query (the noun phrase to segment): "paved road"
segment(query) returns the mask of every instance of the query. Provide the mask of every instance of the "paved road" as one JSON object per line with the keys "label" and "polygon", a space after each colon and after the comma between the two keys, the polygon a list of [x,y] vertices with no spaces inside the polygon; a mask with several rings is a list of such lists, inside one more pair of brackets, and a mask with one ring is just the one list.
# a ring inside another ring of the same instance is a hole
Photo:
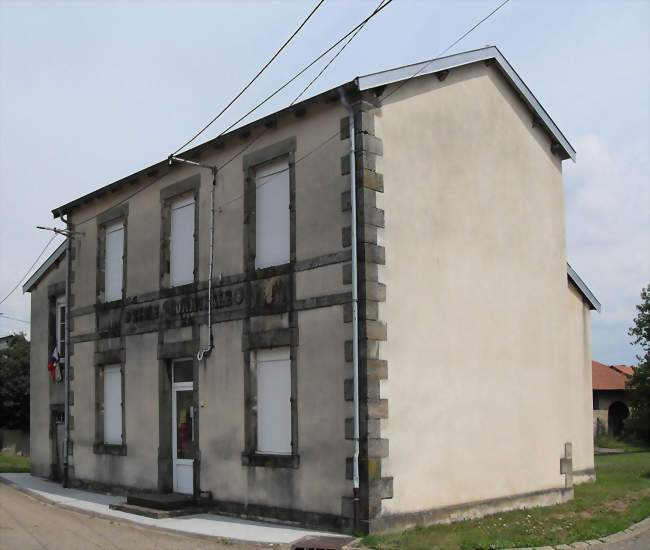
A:
{"label": "paved road", "polygon": [[199,550],[261,550],[262,545],[246,544],[220,543],[168,532],[156,529],[94,517],[40,501],[4,484],[0,484],[0,550],[182,550],[186,549]]}
{"label": "paved road", "polygon": [[646,531],[646,532],[632,537],[632,538],[625,541],[600,545],[596,547],[599,550],[650,550],[650,531]]}

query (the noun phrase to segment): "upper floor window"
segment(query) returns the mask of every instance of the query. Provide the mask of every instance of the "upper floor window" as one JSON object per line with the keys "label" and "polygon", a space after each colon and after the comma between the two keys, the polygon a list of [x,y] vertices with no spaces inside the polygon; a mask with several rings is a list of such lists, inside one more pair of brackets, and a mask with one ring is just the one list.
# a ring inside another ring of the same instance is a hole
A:
{"label": "upper floor window", "polygon": [[170,256],[170,278],[171,286],[178,286],[194,282],[194,244],[195,222],[195,204],[194,195],[175,200],[171,204]]}
{"label": "upper floor window", "polygon": [[59,358],[64,358],[65,354],[65,320],[66,303],[65,296],[59,296],[56,301],[56,317],[55,340],[56,351],[58,354]]}
{"label": "upper floor window", "polygon": [[123,285],[124,240],[124,223],[121,221],[106,226],[105,233],[105,301],[112,301],[122,299]]}
{"label": "upper floor window", "polygon": [[257,269],[289,263],[290,259],[290,180],[289,161],[287,157],[264,164],[255,170],[256,195],[255,200],[256,219],[255,268]]}

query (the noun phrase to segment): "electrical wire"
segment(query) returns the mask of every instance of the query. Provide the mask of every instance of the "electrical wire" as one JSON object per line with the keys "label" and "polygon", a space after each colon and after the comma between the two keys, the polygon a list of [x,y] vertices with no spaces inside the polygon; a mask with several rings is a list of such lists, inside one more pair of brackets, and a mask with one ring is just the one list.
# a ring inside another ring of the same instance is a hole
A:
{"label": "electrical wire", "polygon": [[408,82],[419,74],[430,65],[448,51],[461,41],[483,23],[510,1],[511,0],[505,0],[483,18],[474,25],[450,45],[439,53],[436,56],[421,67],[412,75],[403,81],[387,95],[381,97],[380,100],[383,101],[387,99],[395,93]]}
{"label": "electrical wire", "polygon": [[320,0],[317,4],[296,30],[293,33],[269,60],[235,97],[215,116],[189,140],[171,154],[175,155],[195,140],[206,130],[243,94],[271,64],[305,25],[322,4],[325,0]]}
{"label": "electrical wire", "polygon": [[[290,104],[290,107],[297,102],[302,96],[318,79],[329,67],[349,44],[365,26],[365,24],[361,25],[343,45],[339,50],[322,69],[296,97]],[[379,9],[386,0],[380,0],[380,1],[376,9]]]}
{"label": "electrical wire", "polygon": [[7,319],[11,320],[28,324],[30,324],[30,321],[28,321],[20,319],[3,314],[5,313],[0,313],[0,320],[3,319]]}
{"label": "electrical wire", "polygon": [[[275,92],[269,96],[243,117],[221,133],[217,138],[223,136],[226,132],[277,93],[349,36],[357,31],[375,15],[394,0],[388,0],[384,5],[384,0],[382,0],[377,8],[367,17],[311,63]],[[449,50],[510,1],[505,0],[491,12],[458,38],[449,46],[440,52],[437,57],[431,60],[403,82],[381,100],[387,99],[407,82],[416,76],[436,59]],[[216,168],[220,170],[232,162],[247,150],[264,135],[267,130],[265,127],[261,132],[228,160]],[[127,201],[157,182],[168,174],[164,174],[156,178],[115,204],[117,206]],[[298,164],[337,136],[340,132],[336,132],[293,163]],[[245,194],[241,194],[215,206],[220,209],[238,200],[242,199]],[[98,214],[75,223],[76,227],[96,218]],[[289,169],[284,169],[267,175],[268,177]],[[265,184],[263,182],[258,188]],[[334,60],[336,55],[330,62]]]}
{"label": "electrical wire", "polygon": [[[343,41],[362,27],[371,19],[391,3],[394,0],[382,0],[378,7],[369,15],[315,59],[274,92],[262,101],[237,121],[224,130],[217,136],[212,139],[217,139],[221,137],[241,121],[260,107],[283,89],[331,51]],[[115,206],[122,204],[162,179],[167,174],[163,174],[149,182],[115,204]],[[220,170],[229,164],[250,147],[266,132],[265,128],[261,133],[221,166],[216,167]],[[305,158],[335,137],[331,136],[308,153],[300,160]],[[98,214],[75,223],[76,227],[97,218]],[[229,204],[244,196],[242,195],[226,203]],[[217,205],[220,207],[226,206],[224,205]]]}
{"label": "electrical wire", "polygon": [[305,72],[342,42],[389,5],[394,0],[387,0],[384,4],[377,8],[368,16],[338,40],[331,46],[302,69],[281,86],[238,119],[220,133],[215,139],[219,138],[236,126],[251,114],[267,102],[290,84]]}
{"label": "electrical wire", "polygon": [[4,303],[22,283],[27,277],[43,255],[51,243],[56,237],[58,235],[54,234],[47,243],[41,252],[36,259],[29,268],[25,274],[19,281],[12,289],[0,302],[0,304]]}

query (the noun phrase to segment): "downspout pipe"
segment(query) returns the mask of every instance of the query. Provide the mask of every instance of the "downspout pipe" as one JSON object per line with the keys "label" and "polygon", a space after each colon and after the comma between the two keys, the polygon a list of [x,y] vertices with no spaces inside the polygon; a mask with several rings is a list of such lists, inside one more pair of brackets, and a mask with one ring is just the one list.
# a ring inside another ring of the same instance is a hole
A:
{"label": "downspout pipe", "polygon": [[68,487],[69,475],[68,477],[69,464],[68,457],[69,435],[69,385],[70,341],[70,300],[71,268],[72,230],[68,215],[64,218],[61,213],[61,219],[66,223],[67,235],[66,258],[65,287],[65,316],[64,337],[65,345],[64,368],[64,430],[63,453],[63,487]]}
{"label": "downspout pipe", "polygon": [[359,437],[359,370],[358,349],[359,345],[358,326],[358,297],[357,254],[357,223],[356,190],[355,141],[355,133],[354,112],[346,98],[344,88],[339,88],[341,103],[349,113],[349,130],[350,150],[349,154],[350,170],[351,231],[352,277],[352,315],[353,337],[352,347],[353,353],[353,425],[354,429],[353,436],[354,444],[353,467],[354,526],[357,533],[360,529],[360,502],[359,479],[359,450],[360,446]]}

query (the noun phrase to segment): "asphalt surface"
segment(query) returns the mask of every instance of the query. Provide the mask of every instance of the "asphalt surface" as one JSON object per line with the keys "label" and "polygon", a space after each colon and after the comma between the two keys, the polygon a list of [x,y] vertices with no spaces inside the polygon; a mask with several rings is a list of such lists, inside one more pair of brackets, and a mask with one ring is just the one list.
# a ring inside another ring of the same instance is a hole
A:
{"label": "asphalt surface", "polygon": [[236,543],[227,540],[222,543],[168,532],[163,530],[95,517],[43,502],[4,484],[0,484],[0,550],[182,550],[186,549],[199,550],[259,550],[271,545]]}
{"label": "asphalt surface", "polygon": [[[221,542],[183,535],[159,529],[93,516],[39,500],[5,484],[0,484],[0,550],[190,550],[260,550],[264,548],[280,548],[284,546],[258,543],[241,543],[228,540]],[[650,529],[623,541],[596,545],[597,550],[650,550]]]}
{"label": "asphalt surface", "polygon": [[600,550],[650,550],[650,530],[638,535],[635,535],[631,538],[624,541],[599,545],[593,548]]}

